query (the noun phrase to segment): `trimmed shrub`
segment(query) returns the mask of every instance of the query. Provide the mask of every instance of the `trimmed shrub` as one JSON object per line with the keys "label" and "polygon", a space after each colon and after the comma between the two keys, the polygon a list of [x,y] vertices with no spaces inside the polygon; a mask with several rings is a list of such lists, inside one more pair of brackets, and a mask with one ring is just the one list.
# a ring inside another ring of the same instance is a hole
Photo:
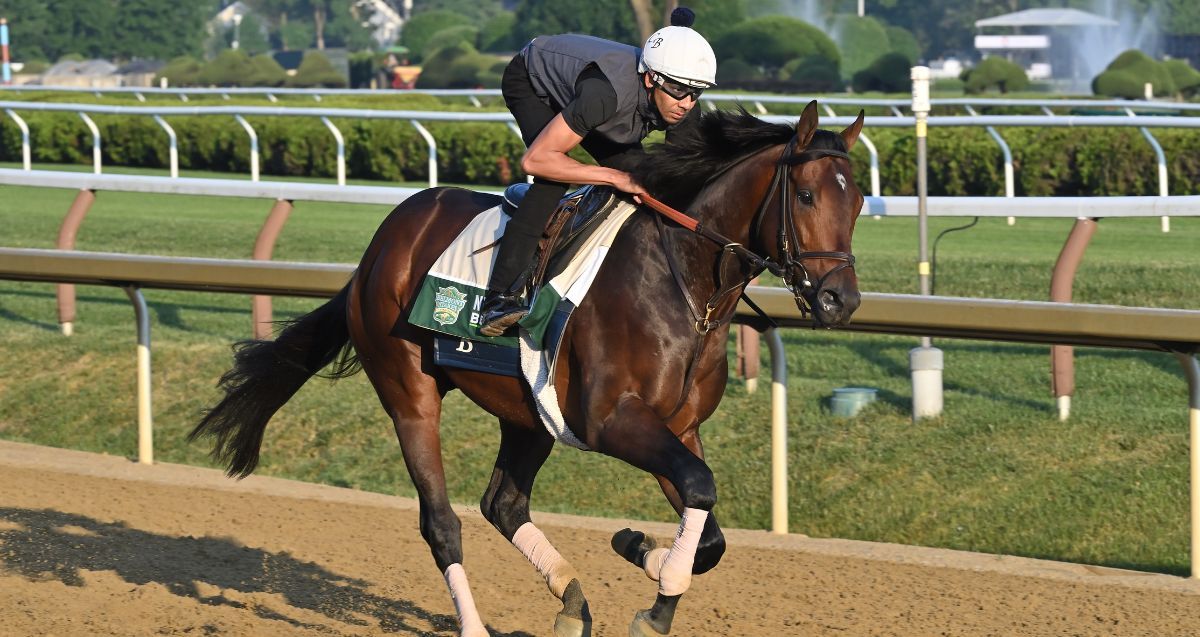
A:
{"label": "trimmed shrub", "polygon": [[809,57],[790,61],[781,68],[779,75],[779,79],[793,86],[794,90],[806,92],[834,92],[841,91],[843,87],[843,82],[836,64],[825,58],[817,56]]}
{"label": "trimmed shrub", "polygon": [[438,32],[451,27],[463,25],[472,26],[469,18],[454,12],[442,10],[423,11],[415,15],[405,24],[402,33],[402,42],[414,55],[420,55],[426,48],[428,44]]}
{"label": "trimmed shrub", "polygon": [[156,85],[160,84],[162,78],[166,78],[169,85],[174,87],[183,86],[192,86],[196,84],[200,73],[204,65],[198,60],[189,56],[182,56],[173,59],[160,70],[154,81]]}
{"label": "trimmed shrub", "polygon": [[1152,83],[1154,96],[1173,96],[1177,91],[1169,67],[1154,60],[1139,50],[1131,49],[1123,52],[1106,67],[1105,71],[1093,79],[1092,88],[1096,95],[1137,99],[1144,97],[1144,83]]}
{"label": "trimmed shrub", "polygon": [[1001,93],[1023,90],[1029,86],[1029,81],[1023,69],[1017,65],[1003,58],[997,57],[987,57],[976,66],[963,72],[964,91],[969,94],[978,94],[993,88],[997,89]]}
{"label": "trimmed shrub", "polygon": [[740,57],[749,63],[777,70],[790,60],[818,56],[828,59],[836,66],[840,64],[841,56],[834,42],[817,28],[796,18],[773,15],[745,21],[728,30],[713,43],[718,60]]}
{"label": "trimmed shrub", "polygon": [[422,64],[422,71],[417,81],[417,88],[449,88],[454,78],[451,70],[454,64],[461,58],[479,54],[471,45],[464,43],[458,43],[440,49]]}
{"label": "trimmed shrub", "polygon": [[525,44],[522,42],[518,42],[515,33],[515,14],[510,12],[504,12],[486,22],[479,32],[478,38],[479,50],[486,52],[514,52]]}
{"label": "trimmed shrub", "polygon": [[834,24],[834,31],[840,34],[838,40],[841,45],[841,60],[840,67],[843,77],[850,78],[856,73],[868,67],[871,63],[892,50],[887,33],[879,21],[870,16],[864,17],[843,14],[838,16]]}
{"label": "trimmed shrub", "polygon": [[471,25],[456,25],[439,31],[431,36],[425,45],[424,49],[419,52],[422,59],[429,59],[442,47],[465,44],[474,48],[479,36],[479,29]]}
{"label": "trimmed shrub", "polygon": [[892,52],[904,55],[910,64],[910,68],[921,58],[921,49],[918,41],[914,35],[908,30],[898,26],[886,25],[885,29]]}
{"label": "trimmed shrub", "polygon": [[196,79],[199,84],[226,87],[248,86],[250,80],[256,73],[256,67],[247,54],[240,50],[229,49],[224,51],[201,69]]}
{"label": "trimmed shrub", "polygon": [[870,66],[854,75],[852,85],[854,91],[860,93],[872,91],[888,93],[906,92],[910,89],[910,60],[901,53],[892,52],[884,55],[874,61]]}
{"label": "trimmed shrub", "polygon": [[347,79],[336,69],[325,55],[317,51],[310,51],[305,53],[295,75],[286,79],[286,86],[291,87],[301,88],[320,87],[328,87],[337,88],[346,87]]}
{"label": "trimmed shrub", "polygon": [[253,74],[247,79],[246,86],[280,87],[287,81],[287,74],[283,67],[269,54],[264,53],[251,58],[251,63],[254,69]]}
{"label": "trimmed shrub", "polygon": [[1170,75],[1177,91],[1188,98],[1200,92],[1200,72],[1190,66],[1186,60],[1180,59],[1173,59],[1162,62]]}
{"label": "trimmed shrub", "polygon": [[736,86],[738,83],[760,81],[766,78],[766,74],[758,66],[754,65],[739,57],[734,57],[723,61],[718,65],[716,77],[719,86]]}

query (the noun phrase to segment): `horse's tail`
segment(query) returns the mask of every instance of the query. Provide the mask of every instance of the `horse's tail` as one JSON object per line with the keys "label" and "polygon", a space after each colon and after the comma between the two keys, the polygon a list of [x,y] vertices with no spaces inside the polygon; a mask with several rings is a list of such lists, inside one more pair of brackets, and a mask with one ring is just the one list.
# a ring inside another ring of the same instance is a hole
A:
{"label": "horse's tail", "polygon": [[306,381],[337,358],[337,364],[325,376],[339,379],[353,374],[361,369],[350,345],[346,316],[346,306],[349,289],[348,285],[333,298],[315,310],[301,317],[284,323],[285,327],[275,340],[247,340],[235,344],[235,365],[221,377],[218,386],[226,392],[224,398],[206,414],[188,437],[189,442],[205,434],[216,439],[211,456],[227,466],[227,475],[241,478],[250,474],[256,467],[263,435],[269,420],[300,388]]}

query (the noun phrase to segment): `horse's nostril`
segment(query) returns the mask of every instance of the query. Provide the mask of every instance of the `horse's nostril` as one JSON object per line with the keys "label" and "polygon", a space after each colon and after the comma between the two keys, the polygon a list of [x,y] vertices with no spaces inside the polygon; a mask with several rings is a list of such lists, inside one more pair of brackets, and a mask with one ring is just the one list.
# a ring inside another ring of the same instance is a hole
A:
{"label": "horse's nostril", "polygon": [[824,290],[819,295],[819,301],[824,311],[829,312],[833,312],[841,309],[842,305],[842,301],[837,293],[831,290]]}

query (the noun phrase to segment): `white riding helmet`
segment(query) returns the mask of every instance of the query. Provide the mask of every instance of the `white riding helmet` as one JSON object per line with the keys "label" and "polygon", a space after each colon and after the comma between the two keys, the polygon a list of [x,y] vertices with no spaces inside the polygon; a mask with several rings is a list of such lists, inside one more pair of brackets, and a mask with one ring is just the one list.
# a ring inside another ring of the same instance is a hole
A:
{"label": "white riding helmet", "polygon": [[717,85],[715,78],[717,64],[713,49],[704,37],[691,28],[682,26],[668,26],[660,29],[650,36],[643,47],[638,69],[639,73],[651,71],[697,88],[705,88]]}

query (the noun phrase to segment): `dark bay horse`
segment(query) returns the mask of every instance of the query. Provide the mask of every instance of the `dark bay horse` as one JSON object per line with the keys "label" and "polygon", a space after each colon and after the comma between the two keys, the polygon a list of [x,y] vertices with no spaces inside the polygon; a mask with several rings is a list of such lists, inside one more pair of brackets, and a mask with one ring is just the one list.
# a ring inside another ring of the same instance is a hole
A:
{"label": "dark bay horse", "polygon": [[[628,528],[613,537],[613,548],[660,583],[654,606],[636,614],[630,629],[632,635],[667,635],[678,601],[693,577],[716,566],[726,546],[713,514],[717,489],[705,461],[698,426],[716,410],[727,382],[726,337],[739,295],[751,277],[766,267],[779,275],[819,325],[843,325],[860,303],[850,241],[863,198],[852,177],[848,153],[860,133],[864,116],[839,134],[817,129],[816,102],[811,102],[795,126],[766,123],[744,112],[706,112],[695,140],[654,147],[636,175],[648,191],[697,218],[701,232],[690,231],[645,210],[633,215],[618,235],[591,289],[569,322],[553,378],[564,420],[574,435],[588,447],[653,474],[681,518],[678,536],[669,550]],[[394,209],[379,228],[348,285],[330,301],[285,327],[274,340],[243,341],[235,349],[235,366],[220,379],[225,395],[191,433],[215,437],[214,456],[226,464],[230,475],[244,476],[254,471],[267,421],[308,379],[332,363],[331,376],[340,377],[364,368],[394,426],[409,473],[419,494],[421,532],[449,586],[464,636],[488,635],[473,603],[462,561],[460,523],[448,500],[439,437],[442,398],[456,388],[500,420],[501,440],[492,478],[481,500],[481,513],[536,566],[563,607],[554,624],[555,635],[588,636],[592,619],[576,573],[531,521],[528,508],[535,477],[556,442],[539,420],[529,387],[518,379],[433,365],[433,333],[409,324],[407,314],[424,275],[452,239],[480,212],[498,205],[499,197],[455,188],[433,188],[417,194]]]}

